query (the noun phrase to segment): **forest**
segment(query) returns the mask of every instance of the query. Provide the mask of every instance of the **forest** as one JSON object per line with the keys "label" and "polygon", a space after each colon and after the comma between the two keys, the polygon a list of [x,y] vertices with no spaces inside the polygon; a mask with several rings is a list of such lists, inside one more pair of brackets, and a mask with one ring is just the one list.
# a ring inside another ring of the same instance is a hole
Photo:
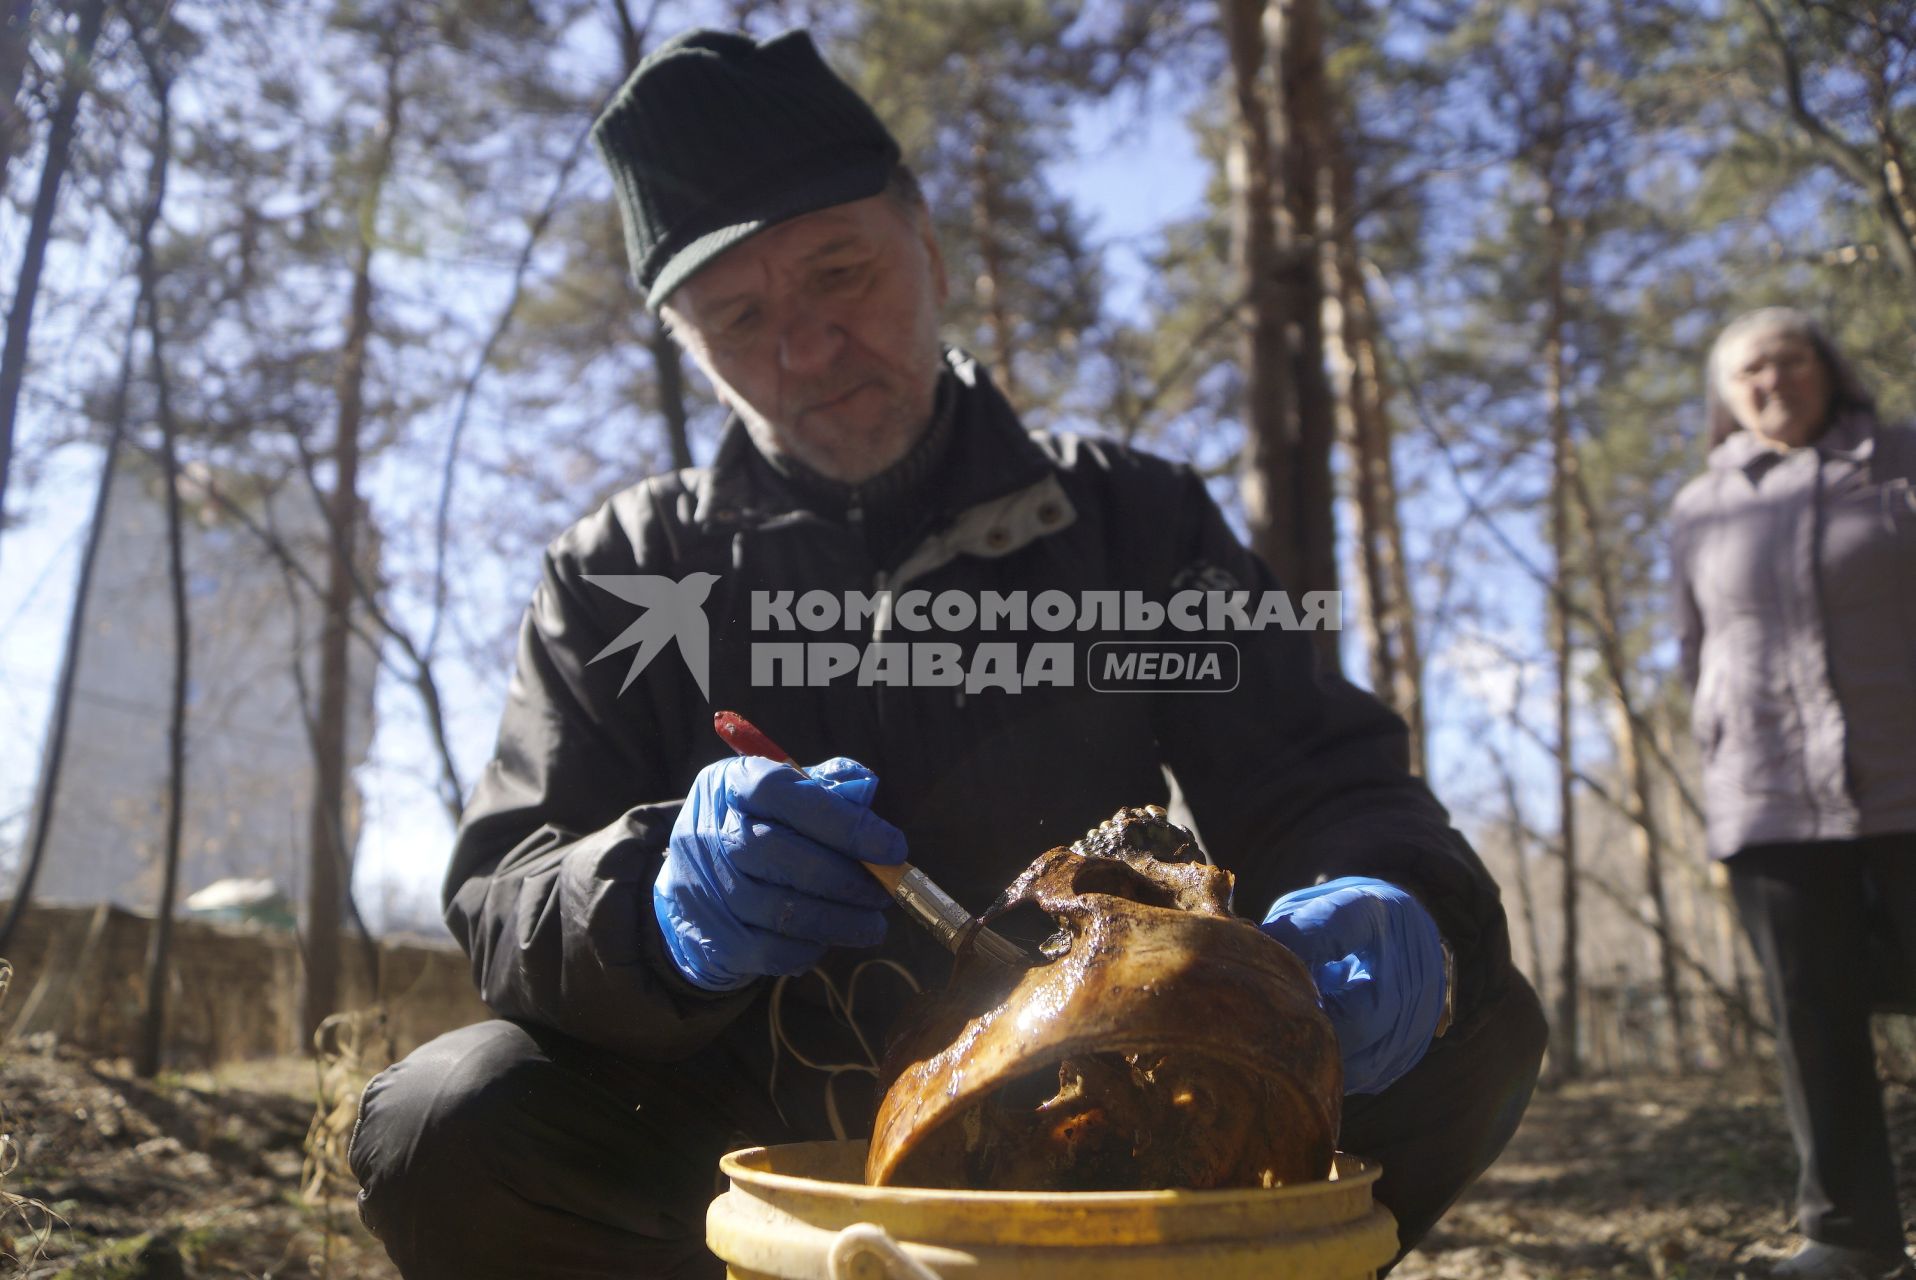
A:
{"label": "forest", "polygon": [[[363,933],[438,931],[434,893],[454,821],[487,755],[544,544],[611,494],[650,474],[709,461],[726,412],[631,283],[610,183],[586,133],[631,67],[667,37],[697,24],[768,33],[802,25],[895,132],[926,192],[954,286],[944,337],[977,357],[1032,426],[1113,437],[1196,466],[1241,532],[1292,591],[1341,590],[1345,622],[1320,653],[1407,720],[1419,769],[1501,882],[1516,956],[1551,1015],[1550,1082],[1720,1072],[1769,1053],[1769,1014],[1703,834],[1696,756],[1670,601],[1667,525],[1674,493],[1705,465],[1704,357],[1725,322],[1755,307],[1793,305],[1818,318],[1894,422],[1916,412],[1916,0],[1083,0],[14,0],[0,32],[0,711],[10,729],[0,806],[0,942],[22,999],[35,958],[9,948],[85,799],[62,774],[86,754],[81,645],[114,611],[87,584],[123,581],[151,610],[140,712],[151,731],[151,799],[120,815],[122,905],[151,917],[131,1071],[166,1078],[169,925],[189,892],[194,802],[223,712],[197,693],[231,657],[196,606],[225,581],[263,572],[290,627],[301,793],[279,805],[294,814],[300,1042],[343,1011],[342,956]],[[356,875],[354,845],[381,823],[424,846]],[[148,495],[151,537],[107,536],[122,493]],[[1892,1074],[1911,1070],[1900,1023],[1882,1029]]]}

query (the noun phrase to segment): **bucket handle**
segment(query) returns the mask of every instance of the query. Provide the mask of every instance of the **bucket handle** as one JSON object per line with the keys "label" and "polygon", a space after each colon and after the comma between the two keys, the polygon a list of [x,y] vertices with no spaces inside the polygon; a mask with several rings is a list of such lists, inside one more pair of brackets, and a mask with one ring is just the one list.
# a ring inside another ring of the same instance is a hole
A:
{"label": "bucket handle", "polygon": [[914,1259],[880,1226],[870,1223],[857,1223],[840,1230],[827,1254],[830,1280],[941,1280],[937,1273]]}

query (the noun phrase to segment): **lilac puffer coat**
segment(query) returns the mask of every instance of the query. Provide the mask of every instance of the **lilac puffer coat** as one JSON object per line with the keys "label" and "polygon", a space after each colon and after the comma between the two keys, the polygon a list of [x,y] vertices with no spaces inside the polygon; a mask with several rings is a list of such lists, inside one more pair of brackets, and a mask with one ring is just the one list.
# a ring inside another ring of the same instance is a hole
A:
{"label": "lilac puffer coat", "polygon": [[1846,413],[1813,446],[1779,453],[1739,430],[1711,452],[1708,470],[1681,490],[1674,506],[1673,564],[1684,672],[1694,692],[1693,725],[1701,755],[1710,852],[1720,859],[1752,845],[1916,831],[1916,429],[1881,426],[1867,413]]}

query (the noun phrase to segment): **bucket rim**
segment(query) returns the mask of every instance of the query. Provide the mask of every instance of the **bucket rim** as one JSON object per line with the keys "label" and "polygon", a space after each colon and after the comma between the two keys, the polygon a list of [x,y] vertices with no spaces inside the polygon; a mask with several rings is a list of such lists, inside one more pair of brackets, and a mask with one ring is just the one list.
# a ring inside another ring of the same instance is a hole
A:
{"label": "bucket rim", "polygon": [[1319,1196],[1346,1194],[1374,1183],[1381,1174],[1381,1166],[1346,1152],[1333,1153],[1333,1177],[1277,1187],[1239,1187],[1208,1189],[1161,1189],[1122,1191],[996,1191],[872,1185],[776,1172],[746,1162],[773,1152],[869,1145],[868,1138],[750,1146],[721,1155],[719,1169],[732,1182],[800,1195],[832,1194],[893,1203],[962,1204],[980,1207],[1067,1203],[1087,1208],[1177,1205],[1181,1207],[1220,1207],[1239,1204],[1264,1205]]}

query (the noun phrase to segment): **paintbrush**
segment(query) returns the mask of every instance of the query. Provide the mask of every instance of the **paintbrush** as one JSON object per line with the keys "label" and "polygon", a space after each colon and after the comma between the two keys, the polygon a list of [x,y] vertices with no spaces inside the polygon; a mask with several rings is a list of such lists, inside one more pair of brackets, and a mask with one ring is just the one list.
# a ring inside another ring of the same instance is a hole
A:
{"label": "paintbrush", "polygon": [[[861,862],[867,871],[883,884],[911,918],[934,934],[953,954],[962,954],[968,946],[984,957],[1005,966],[1022,969],[1038,962],[1036,957],[985,926],[918,869],[907,862],[892,866]],[[739,755],[770,759],[803,773],[803,769],[780,747],[743,716],[731,711],[720,711],[714,714],[714,727],[720,737]]]}

